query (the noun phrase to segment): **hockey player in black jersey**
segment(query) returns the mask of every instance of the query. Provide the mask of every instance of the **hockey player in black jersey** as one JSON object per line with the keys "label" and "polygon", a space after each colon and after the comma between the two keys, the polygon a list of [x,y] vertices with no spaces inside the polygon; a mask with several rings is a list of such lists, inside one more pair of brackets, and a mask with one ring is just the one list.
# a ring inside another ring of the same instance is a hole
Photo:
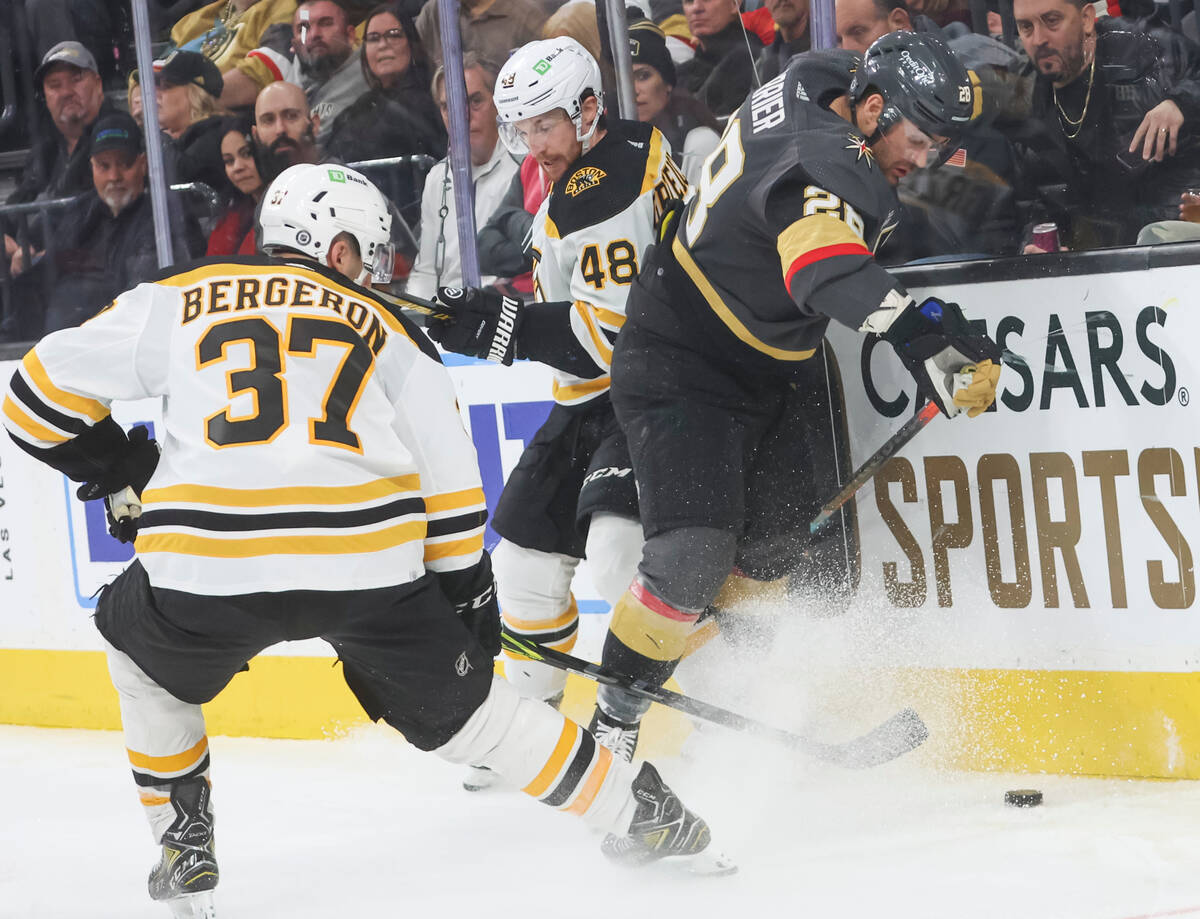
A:
{"label": "hockey player in black jersey", "polygon": [[[803,577],[801,554],[807,547],[808,523],[821,502],[811,441],[823,436],[805,402],[824,397],[826,384],[820,363],[824,331],[830,318],[891,343],[925,395],[948,415],[979,415],[994,400],[1000,352],[990,338],[972,333],[957,306],[932,299],[918,305],[872,256],[897,223],[896,183],[912,169],[937,165],[953,152],[979,101],[966,71],[938,39],[900,31],[877,40],[858,65],[847,53],[814,52],[795,57],[783,73],[751,94],[729,122],[720,146],[707,158],[699,189],[636,282],[613,360],[613,403],[631,450],[646,541],[637,576],[615,609],[604,649],[604,664],[632,678],[660,684],[670,676],[702,611],[764,589],[786,575]],[[613,730],[636,732],[644,704],[610,686],[601,686],[598,718]]]}
{"label": "hockey player in black jersey", "polygon": [[[455,318],[429,323],[430,335],[447,349],[508,364],[518,357],[548,364],[554,371],[554,408],[509,477],[492,524],[503,540],[494,553],[501,607],[507,629],[564,652],[574,646],[579,616],[571,591],[574,570],[584,556],[600,594],[614,604],[630,583],[641,555],[642,533],[637,517],[637,496],[626,444],[614,417],[608,394],[612,347],[625,320],[625,303],[666,202],[686,195],[687,183],[673,162],[663,134],[649,125],[606,116],[597,62],[572,38],[534,42],[517,51],[500,71],[495,97],[503,140],[515,154],[532,153],[554,184],[532,224],[536,303],[526,306],[485,290],[442,290],[438,296]],[[566,674],[542,664],[506,655],[506,675],[526,695],[548,700],[561,696]]]}
{"label": "hockey player in black jersey", "polygon": [[[639,770],[616,758],[579,726],[492,676],[499,645],[499,617],[489,557],[483,547],[484,501],[475,452],[459,416],[452,383],[429,340],[368,286],[391,273],[391,218],[385,197],[361,175],[344,167],[300,165],[281,173],[264,195],[258,237],[269,256],[194,263],[125,292],[83,326],[50,334],[23,359],[3,400],[3,423],[19,447],[83,484],[80,498],[104,498],[123,536],[135,537],[136,560],[99,597],[95,621],[105,643],[136,787],[162,854],[148,890],[178,917],[212,917],[216,880],[208,741],[202,709],[256,654],[280,641],[322,637],[336,650],[347,683],[368,715],[398,728],[409,742],[453,762],[486,764],[539,800],[609,831],[603,850],[616,861],[634,865],[666,856],[703,857],[710,837],[704,821],[685,808],[648,763]],[[109,414],[112,399],[161,398],[160,452],[141,427],[131,439]]]}

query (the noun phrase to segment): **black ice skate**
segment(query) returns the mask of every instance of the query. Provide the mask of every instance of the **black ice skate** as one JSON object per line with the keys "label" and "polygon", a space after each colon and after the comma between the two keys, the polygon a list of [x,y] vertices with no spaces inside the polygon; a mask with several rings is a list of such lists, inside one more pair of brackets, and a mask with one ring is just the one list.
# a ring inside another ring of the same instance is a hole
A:
{"label": "black ice skate", "polygon": [[713,875],[734,873],[736,866],[722,853],[709,848],[711,840],[709,828],[702,818],[688,810],[665,783],[651,764],[644,762],[631,787],[638,805],[628,833],[624,838],[609,834],[601,844],[602,853],[615,862],[630,867],[641,866],[667,857],[677,857],[689,860],[688,868],[695,873]]}
{"label": "black ice skate", "polygon": [[638,740],[641,722],[623,722],[607,714],[597,706],[588,729],[598,742],[609,749],[617,756],[628,762],[632,761]]}
{"label": "black ice skate", "polygon": [[218,882],[219,873],[214,851],[213,822],[209,804],[210,789],[206,778],[194,778],[172,785],[171,803],[176,813],[176,820],[162,836],[162,858],[148,878],[149,895],[155,900],[166,901],[176,919],[211,919],[215,916],[212,893]]}

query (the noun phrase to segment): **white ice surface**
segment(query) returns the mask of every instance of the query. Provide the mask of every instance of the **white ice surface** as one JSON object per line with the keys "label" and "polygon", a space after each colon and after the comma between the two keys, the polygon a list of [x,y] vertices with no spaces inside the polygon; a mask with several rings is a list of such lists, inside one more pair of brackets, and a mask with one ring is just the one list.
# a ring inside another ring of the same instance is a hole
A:
{"label": "white ice surface", "polygon": [[[461,771],[408,746],[384,728],[370,728],[338,741],[288,741],[214,737],[211,742],[222,882],[216,897],[221,919],[291,917],[623,917],[749,919],[762,916],[1065,919],[1200,917],[1200,783],[934,772],[919,755],[866,772],[843,772],[726,732],[709,733],[689,743],[684,756],[660,762],[668,781],[711,822],[718,843],[740,862],[740,874],[722,879],[690,879],[662,868],[629,873],[607,865],[597,851],[598,838],[577,820],[559,815],[511,790],[471,795],[460,789]],[[146,898],[144,878],[156,855],[129,776],[120,733],[0,726],[0,918],[165,919],[166,909]],[[1037,786],[1046,793],[1043,807],[1020,811],[1002,804],[1004,790]]]}

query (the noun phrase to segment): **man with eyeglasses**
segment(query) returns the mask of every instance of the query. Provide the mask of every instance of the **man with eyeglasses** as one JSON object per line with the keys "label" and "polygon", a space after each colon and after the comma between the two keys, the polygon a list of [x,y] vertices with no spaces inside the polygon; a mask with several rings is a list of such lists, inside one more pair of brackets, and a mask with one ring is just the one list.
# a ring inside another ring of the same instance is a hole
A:
{"label": "man with eyeglasses", "polygon": [[[499,205],[518,170],[518,165],[499,141],[496,110],[493,95],[498,69],[496,64],[468,50],[463,57],[468,112],[472,177],[474,182],[476,227],[482,228]],[[452,175],[447,158],[432,167],[426,180],[422,196],[420,247],[406,287],[408,292],[426,298],[432,298],[438,287],[461,285],[462,279]],[[439,66],[432,81],[433,95],[449,128],[444,69]],[[495,278],[484,278],[486,284]]]}

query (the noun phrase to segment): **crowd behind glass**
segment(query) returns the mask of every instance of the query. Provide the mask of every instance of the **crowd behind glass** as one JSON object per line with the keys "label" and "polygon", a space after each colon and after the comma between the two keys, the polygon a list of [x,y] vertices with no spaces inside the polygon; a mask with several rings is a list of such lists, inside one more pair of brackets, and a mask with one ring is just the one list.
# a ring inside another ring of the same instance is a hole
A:
{"label": "crowd behind glass", "polygon": [[[987,10],[952,0],[835,0],[837,44],[855,52],[897,28],[942,36],[973,74],[979,102],[968,139],[941,169],[912,172],[901,182],[902,220],[916,227],[876,254],[883,264],[1020,256],[1200,239],[1200,58],[1194,11],[1144,0],[1016,0]],[[447,162],[447,106],[436,0],[396,0],[375,6],[361,0],[147,0],[156,43],[153,79],[170,193],[170,233],[176,262],[206,255],[253,255],[255,209],[271,179],[292,163],[361,164],[388,195],[397,213],[398,283],[421,297],[461,282],[453,177]],[[0,341],[26,341],[84,320],[113,296],[158,271],[142,123],[141,76],[133,66],[131,27],[102,0],[16,0],[1,25],[28,39],[10,43],[15,67],[33,91],[0,139],[0,149],[29,148],[28,159],[0,214],[6,249],[0,263]],[[776,76],[792,55],[810,49],[809,0],[648,0],[626,10],[637,118],[661,129],[689,180],[695,182],[727,119],[751,90]],[[548,184],[535,160],[515,161],[499,140],[492,96],[497,73],[510,51],[535,38],[571,35],[601,61],[611,102],[618,94],[592,0],[460,0],[460,16],[479,256],[485,283],[529,296],[531,259],[523,243]]]}

